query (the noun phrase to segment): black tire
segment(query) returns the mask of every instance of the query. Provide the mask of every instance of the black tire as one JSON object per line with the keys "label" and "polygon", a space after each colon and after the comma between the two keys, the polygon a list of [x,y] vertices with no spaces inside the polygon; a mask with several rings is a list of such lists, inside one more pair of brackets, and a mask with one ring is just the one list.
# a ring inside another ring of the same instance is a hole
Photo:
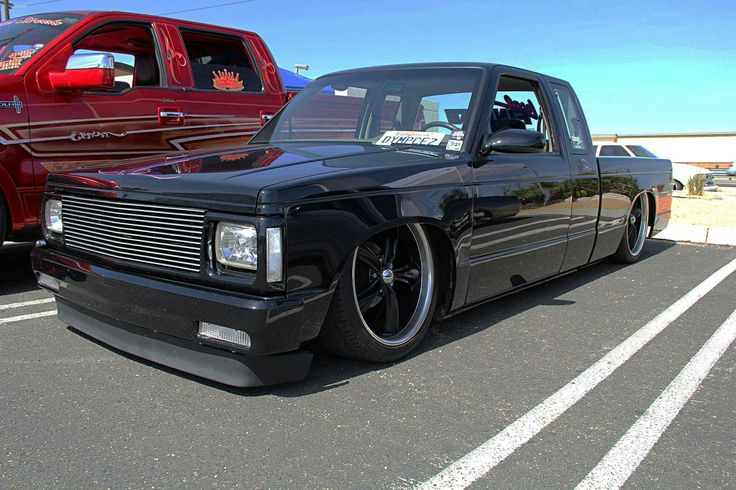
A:
{"label": "black tire", "polygon": [[319,345],[329,353],[348,358],[380,362],[394,361],[407,355],[422,341],[432,321],[437,297],[435,260],[427,234],[420,225],[413,224],[389,230],[375,235],[357,247],[342,272],[318,340]]}
{"label": "black tire", "polygon": [[673,180],[673,189],[676,190],[683,190],[684,187],[682,183],[677,180]]}
{"label": "black tire", "polygon": [[649,200],[646,194],[642,193],[633,201],[626,219],[626,226],[620,243],[616,252],[613,257],[616,261],[623,263],[635,263],[640,257],[644,249],[648,232],[649,224]]}

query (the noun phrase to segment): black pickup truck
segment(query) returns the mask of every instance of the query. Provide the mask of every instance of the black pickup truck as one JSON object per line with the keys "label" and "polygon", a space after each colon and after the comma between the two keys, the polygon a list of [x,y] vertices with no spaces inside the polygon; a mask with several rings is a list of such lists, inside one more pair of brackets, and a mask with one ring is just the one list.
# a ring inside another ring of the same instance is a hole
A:
{"label": "black pickup truck", "polygon": [[39,285],[56,294],[59,318],[77,330],[123,351],[235,387],[296,381],[307,375],[315,343],[337,355],[374,361],[391,361],[406,355],[421,341],[431,323],[482,302],[530,286],[612,256],[625,263],[639,259],[647,237],[665,228],[670,216],[671,162],[659,159],[596,157],[584,116],[571,86],[566,81],[508,66],[470,63],[447,63],[379,67],[338,72],[317,79],[282,110],[241,150],[189,153],[50,175],[43,207],[44,240],[32,254]]}

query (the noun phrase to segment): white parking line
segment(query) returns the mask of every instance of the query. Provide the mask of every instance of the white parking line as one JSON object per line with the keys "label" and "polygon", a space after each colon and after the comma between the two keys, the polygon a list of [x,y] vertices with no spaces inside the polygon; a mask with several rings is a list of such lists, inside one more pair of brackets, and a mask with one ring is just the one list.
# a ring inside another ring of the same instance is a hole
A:
{"label": "white parking line", "polygon": [[483,476],[556,419],[605,379],[694,304],[732,273],[736,268],[736,258],[709,277],[641,328],[598,361],[552,395],[487,441],[418,487],[423,489],[436,488],[465,488]]}
{"label": "white parking line", "polygon": [[716,363],[736,337],[736,310],[730,317],[725,321],[688,363],[664,391],[576,488],[582,490],[620,488],[640,464]]}
{"label": "white parking line", "polygon": [[22,302],[12,303],[4,305],[0,305],[0,311],[30,306],[49,303],[55,300],[52,296],[52,298],[47,298],[36,300]]}
{"label": "white parking line", "polygon": [[5,324],[31,319],[56,315],[57,311],[55,310],[46,311],[37,313],[22,315],[6,318],[0,319],[0,325]]}

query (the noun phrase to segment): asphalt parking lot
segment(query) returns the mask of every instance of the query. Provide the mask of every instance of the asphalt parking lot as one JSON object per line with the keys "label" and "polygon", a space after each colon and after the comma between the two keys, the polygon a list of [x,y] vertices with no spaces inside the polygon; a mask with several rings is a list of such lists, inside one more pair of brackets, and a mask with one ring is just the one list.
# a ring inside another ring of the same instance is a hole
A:
{"label": "asphalt parking lot", "polygon": [[[736,346],[725,333],[736,307],[736,273],[723,272],[736,258],[736,248],[679,244],[649,240],[643,259],[630,267],[606,262],[471,310],[434,327],[420,350],[409,359],[387,366],[316,356],[309,378],[299,384],[236,391],[120,354],[71,330],[54,318],[50,295],[37,289],[28,262],[27,245],[0,250],[0,488],[56,487],[240,487],[409,488],[422,484],[483,488],[571,488],[584,481],[596,488],[596,475],[620,472],[630,488],[723,488],[736,486]],[[652,338],[637,347],[645,328]],[[654,434],[650,451],[642,441]]]}

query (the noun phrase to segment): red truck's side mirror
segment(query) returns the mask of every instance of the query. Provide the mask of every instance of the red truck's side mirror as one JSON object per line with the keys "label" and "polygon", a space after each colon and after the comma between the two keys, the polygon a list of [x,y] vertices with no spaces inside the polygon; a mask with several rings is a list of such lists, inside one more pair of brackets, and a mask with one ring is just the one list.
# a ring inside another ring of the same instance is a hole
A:
{"label": "red truck's side mirror", "polygon": [[49,72],[49,82],[54,90],[63,91],[86,90],[106,90],[114,87],[115,79],[114,57],[107,53],[86,53],[70,55],[64,72]]}

